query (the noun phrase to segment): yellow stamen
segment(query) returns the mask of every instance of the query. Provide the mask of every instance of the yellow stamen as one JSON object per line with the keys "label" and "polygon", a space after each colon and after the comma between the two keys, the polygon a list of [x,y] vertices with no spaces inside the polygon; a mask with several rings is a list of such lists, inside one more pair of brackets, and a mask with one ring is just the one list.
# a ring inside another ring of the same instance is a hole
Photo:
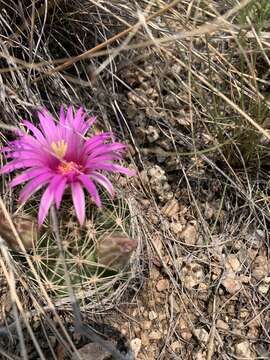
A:
{"label": "yellow stamen", "polygon": [[62,175],[66,174],[73,170],[77,170],[77,164],[72,161],[69,162],[60,164],[58,167],[58,168]]}
{"label": "yellow stamen", "polygon": [[51,148],[54,153],[58,158],[62,159],[66,154],[67,150],[67,146],[68,146],[66,142],[62,139],[57,142],[52,142],[51,144]]}

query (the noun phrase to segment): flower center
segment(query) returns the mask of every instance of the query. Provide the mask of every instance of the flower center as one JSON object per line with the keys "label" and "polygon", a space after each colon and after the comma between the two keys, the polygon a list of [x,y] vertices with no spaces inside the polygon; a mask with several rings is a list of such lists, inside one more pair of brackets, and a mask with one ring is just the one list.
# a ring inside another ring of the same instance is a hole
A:
{"label": "flower center", "polygon": [[69,173],[74,172],[78,173],[82,170],[82,166],[72,161],[64,163],[62,163],[58,165],[58,169],[62,175],[67,175]]}
{"label": "flower center", "polygon": [[53,141],[51,144],[51,148],[53,152],[57,157],[58,158],[62,159],[66,154],[68,145],[67,144],[63,139],[56,142]]}

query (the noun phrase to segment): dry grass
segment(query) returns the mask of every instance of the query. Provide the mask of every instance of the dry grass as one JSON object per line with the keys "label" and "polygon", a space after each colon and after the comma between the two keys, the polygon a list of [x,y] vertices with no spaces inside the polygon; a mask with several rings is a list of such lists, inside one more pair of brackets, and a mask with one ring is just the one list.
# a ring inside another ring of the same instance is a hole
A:
{"label": "dry grass", "polygon": [[[58,352],[54,348],[47,353],[39,342],[41,330],[32,330],[39,317],[46,335],[55,334],[59,343],[66,344],[68,357],[75,349],[74,340],[67,329],[71,321],[72,308],[70,288],[66,282],[66,269],[82,311],[90,319],[94,313],[105,313],[124,302],[137,303],[137,291],[150,267],[150,284],[152,270],[158,262],[160,271],[170,282],[170,290],[181,309],[180,313],[170,312],[167,333],[163,338],[162,346],[157,345],[152,358],[228,359],[246,357],[235,350],[237,344],[247,340],[251,343],[250,358],[265,358],[262,349],[269,349],[267,298],[257,290],[263,279],[253,279],[254,263],[259,255],[269,260],[268,249],[269,203],[268,186],[270,126],[269,119],[269,70],[270,8],[267,0],[221,1],[125,1],[114,2],[49,0],[45,2],[29,0],[19,4],[15,1],[0,1],[1,55],[0,83],[1,139],[3,145],[11,135],[9,129],[19,126],[20,118],[32,118],[39,106],[46,106],[56,116],[61,104],[84,105],[86,109],[98,115],[98,127],[110,130],[130,144],[131,152],[127,160],[141,172],[140,180],[118,186],[120,202],[106,204],[107,212],[97,213],[89,204],[87,228],[81,231],[71,219],[68,200],[59,216],[60,232],[64,246],[66,268],[59,259],[59,251],[50,220],[34,252],[14,254],[2,244],[1,260],[4,293],[10,299],[4,313],[7,322],[22,319],[12,324],[18,333],[17,350],[22,359],[32,358],[27,348],[30,342],[41,359]],[[98,266],[95,256],[95,243],[103,233],[120,229],[141,241],[129,272],[104,273]],[[227,270],[226,259],[231,255],[237,256],[241,266],[238,275],[249,277],[248,283],[242,284],[242,290],[233,295],[225,292],[223,281]],[[164,169],[170,188],[160,193],[154,182],[142,176],[158,163]],[[173,231],[172,223],[196,221],[197,241],[191,244]],[[17,208],[17,193],[10,193],[6,176],[2,181],[2,209],[8,208],[7,216]],[[185,212],[177,218],[167,218],[161,210],[167,202],[169,190]],[[189,266],[195,263],[205,276],[197,286],[189,287],[184,280]],[[186,342],[177,326],[180,318],[186,322],[193,337]],[[264,232],[262,244],[256,249],[250,235],[258,230]],[[217,330],[216,322],[221,319],[235,325],[235,329]],[[209,335],[207,343],[198,338],[196,330],[203,328]],[[257,333],[248,333],[249,324],[259,317]],[[35,215],[38,199],[27,205],[26,212]],[[242,307],[248,312],[247,317],[236,323]],[[148,128],[158,132],[158,139],[151,141]],[[182,344],[177,351],[170,345],[176,341]],[[162,238],[161,245],[154,241],[156,233]],[[30,335],[25,337],[24,326]],[[146,350],[143,358],[148,359]]]}

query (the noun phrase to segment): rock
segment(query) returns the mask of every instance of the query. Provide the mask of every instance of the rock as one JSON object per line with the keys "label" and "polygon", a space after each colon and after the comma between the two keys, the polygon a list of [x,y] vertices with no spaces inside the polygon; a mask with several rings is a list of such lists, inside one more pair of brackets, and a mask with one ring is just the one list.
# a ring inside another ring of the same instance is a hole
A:
{"label": "rock", "polygon": [[186,244],[195,245],[197,240],[197,226],[196,222],[189,222],[186,227],[182,232],[180,235],[180,238],[183,239]]}
{"label": "rock", "polygon": [[[80,355],[81,360],[105,360],[110,354],[110,353],[103,349],[99,344],[95,343],[90,343],[78,349],[78,351]],[[73,360],[77,360],[77,356],[75,353],[72,358]],[[109,344],[111,343],[108,341],[104,341]]]}
{"label": "rock", "polygon": [[170,218],[174,216],[180,211],[180,207],[179,203],[176,199],[172,199],[166,203],[161,210],[161,213],[165,216],[169,217]]}
{"label": "rock", "polygon": [[170,301],[169,299],[173,312],[177,314],[179,313],[181,309],[178,301],[176,301],[174,296],[172,293],[170,296]]}
{"label": "rock", "polygon": [[163,320],[167,319],[167,317],[166,312],[160,312],[158,315],[158,317],[159,321],[163,321]]}
{"label": "rock", "polygon": [[142,342],[140,338],[135,338],[130,341],[130,347],[134,354],[136,360],[136,356],[137,357],[139,353],[141,348]]}
{"label": "rock", "polygon": [[[244,254],[245,257],[248,256],[248,259],[251,265],[251,262],[255,262],[254,261],[258,254],[258,250],[253,248],[247,248],[245,245],[244,249],[240,249],[243,251],[243,254],[241,254],[242,258]],[[246,264],[247,264],[247,261],[244,260]]]}
{"label": "rock", "polygon": [[247,337],[253,338],[257,338],[259,335],[259,329],[255,327],[250,327],[247,333]]}
{"label": "rock", "polygon": [[152,236],[153,243],[155,244],[155,248],[160,252],[162,251],[163,247],[163,243],[161,234],[157,233],[154,233]]}
{"label": "rock", "polygon": [[120,271],[127,265],[133,252],[137,249],[138,241],[134,239],[129,238],[126,234],[118,232],[114,232],[112,233],[105,233],[105,235],[98,240],[96,249],[98,262],[106,267],[113,268]]}
{"label": "rock", "polygon": [[172,351],[174,352],[181,348],[181,342],[179,341],[174,341],[170,346]]}
{"label": "rock", "polygon": [[257,239],[258,238],[262,240],[266,239],[265,238],[265,231],[260,229],[256,229],[255,231],[255,235]]}
{"label": "rock", "polygon": [[254,344],[256,351],[258,357],[262,359],[267,359],[269,356],[269,349],[267,345],[269,345],[264,343],[258,342]]}
{"label": "rock", "polygon": [[192,334],[191,331],[188,330],[184,331],[184,329],[181,333],[181,337],[186,341],[188,341],[192,338]]}
{"label": "rock", "polygon": [[239,251],[242,247],[243,248],[244,245],[242,240],[240,239],[232,239],[230,243],[230,245],[231,249],[235,251]]}
{"label": "rock", "polygon": [[251,233],[247,235],[246,240],[246,241],[249,245],[250,246],[254,249],[260,249],[262,245],[264,240],[265,240],[265,233],[264,231],[260,229],[257,229]]}
{"label": "rock", "polygon": [[[143,208],[147,209],[149,208],[151,204],[150,200],[145,198],[140,198],[142,199],[138,199]],[[147,178],[146,171],[142,171],[141,173],[142,181],[144,176],[144,181],[148,181],[145,179]]]}
{"label": "rock", "polygon": [[160,271],[155,267],[152,267],[150,270],[150,279],[153,280],[157,280],[160,275]]}
{"label": "rock", "polygon": [[212,267],[212,279],[215,280],[219,278],[220,278],[222,271],[223,270],[219,267],[214,265]]}
{"label": "rock", "polygon": [[[21,213],[17,215],[11,216],[11,219],[25,248],[28,249],[32,249],[35,245],[37,241],[38,237],[38,227],[37,220],[33,217],[25,213]],[[18,250],[20,249],[19,245],[15,236],[11,228],[9,223],[0,209],[0,235],[6,242],[11,248]]]}
{"label": "rock", "polygon": [[192,333],[190,329],[190,327],[186,321],[182,318],[180,318],[177,325],[177,330],[179,334],[185,341],[189,341],[192,337]]}
{"label": "rock", "polygon": [[146,131],[147,139],[149,143],[153,143],[157,140],[159,139],[159,130],[157,128],[150,125],[147,129]]}
{"label": "rock", "polygon": [[160,229],[164,232],[166,232],[170,230],[170,225],[169,221],[165,219],[164,222],[163,220],[160,226]]}
{"label": "rock", "polygon": [[205,344],[208,342],[209,334],[205,329],[201,328],[197,329],[194,330],[194,335],[196,336],[199,341],[200,342],[201,342]]}
{"label": "rock", "polygon": [[255,279],[259,281],[260,280],[268,274],[268,260],[266,256],[264,256],[260,255],[256,257],[252,265],[252,275]]}
{"label": "rock", "polygon": [[218,319],[216,323],[216,327],[219,329],[224,330],[229,330],[229,325],[224,321],[220,319]]}
{"label": "rock", "polygon": [[142,332],[141,335],[141,341],[143,346],[148,346],[149,344],[149,338],[147,334],[146,336],[146,334]]}
{"label": "rock", "polygon": [[244,319],[248,318],[250,314],[248,310],[244,308],[241,308],[239,316],[240,316],[240,318]]}
{"label": "rock", "polygon": [[205,352],[201,351],[199,351],[195,353],[195,355],[194,359],[197,360],[206,360],[206,356]]}
{"label": "rock", "polygon": [[254,357],[251,351],[250,346],[248,341],[246,340],[247,341],[243,341],[235,345],[235,353],[237,356],[245,358],[250,360],[254,359]]}
{"label": "rock", "polygon": [[149,338],[151,340],[160,340],[162,338],[162,334],[160,332],[156,331],[152,331],[151,333],[150,331]]}
{"label": "rock", "polygon": [[258,287],[258,291],[263,295],[266,295],[268,293],[270,286],[270,277],[268,276],[264,278],[261,282]]}
{"label": "rock", "polygon": [[141,332],[141,330],[140,326],[136,326],[136,324],[133,329],[134,331],[134,333],[137,337],[140,336]]}
{"label": "rock", "polygon": [[165,182],[166,180],[167,182],[167,177],[165,175],[165,171],[158,166],[159,165],[154,165],[153,167],[148,170],[148,175],[152,178],[156,179],[160,179],[160,180]]}
{"label": "rock", "polygon": [[170,201],[173,197],[173,193],[169,190],[171,190],[171,188],[167,180],[167,177],[164,170],[159,166],[155,165],[149,169],[146,175],[146,177],[144,173],[145,181],[143,180],[144,178],[142,177],[143,181],[150,185],[153,190],[156,194],[161,202]]}
{"label": "rock", "polygon": [[150,329],[152,325],[151,321],[146,320],[142,322],[142,329],[145,330],[149,330]]}
{"label": "rock", "polygon": [[214,217],[216,211],[215,207],[211,206],[213,204],[209,204],[207,201],[204,206],[204,217],[208,220],[209,220]]}
{"label": "rock", "polygon": [[240,283],[246,284],[250,283],[250,276],[249,276],[242,274],[240,275],[239,276],[239,280],[242,282]]}
{"label": "rock", "polygon": [[240,290],[242,286],[241,281],[237,277],[232,274],[228,274],[222,281],[222,285],[225,287],[226,291],[230,293],[230,294],[234,294]]}
{"label": "rock", "polygon": [[160,221],[158,216],[157,215],[157,214],[150,212],[149,213],[149,220],[152,224],[157,225]]}
{"label": "rock", "polygon": [[173,233],[176,235],[180,233],[180,231],[181,233],[183,229],[183,225],[179,222],[172,222],[170,225],[170,229],[172,232]]}
{"label": "rock", "polygon": [[[148,184],[149,180],[150,180],[148,174],[147,170],[144,170],[140,172],[140,176],[141,180],[144,184]],[[148,205],[150,205],[149,200],[144,201],[147,202]],[[142,200],[141,201],[142,203]]]}
{"label": "rock", "polygon": [[149,313],[149,320],[152,321],[158,317],[159,316],[155,313],[157,312],[151,311]]}
{"label": "rock", "polygon": [[168,289],[169,289],[169,281],[166,279],[162,279],[158,281],[156,285],[156,289],[160,292],[164,291]]}
{"label": "rock", "polygon": [[201,283],[200,283],[197,290],[198,290],[198,299],[205,301],[207,301],[209,296],[209,285],[203,282]]}
{"label": "rock", "polygon": [[226,258],[225,263],[225,267],[227,271],[237,272],[241,269],[241,265],[236,255],[228,255]]}
{"label": "rock", "polygon": [[203,281],[205,276],[204,274],[203,267],[199,264],[194,261],[190,263],[186,263],[182,268],[181,271],[183,284],[187,289],[191,289],[195,286],[199,284]]}

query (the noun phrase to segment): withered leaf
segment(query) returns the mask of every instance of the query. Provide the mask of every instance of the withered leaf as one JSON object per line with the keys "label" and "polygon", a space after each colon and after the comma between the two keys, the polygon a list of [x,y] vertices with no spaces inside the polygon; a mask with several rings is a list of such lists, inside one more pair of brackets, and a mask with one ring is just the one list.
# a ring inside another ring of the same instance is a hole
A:
{"label": "withered leaf", "polygon": [[136,239],[132,239],[122,233],[115,232],[111,234],[107,234],[98,240],[97,247],[97,258],[99,263],[107,267],[112,268],[116,270],[120,270],[124,268],[128,264],[131,255],[136,248],[137,248],[138,242]]}
{"label": "withered leaf", "polygon": [[[16,215],[11,217],[14,225],[26,249],[31,249],[36,242],[38,235],[38,225],[36,219],[29,215],[22,214],[20,215]],[[0,212],[0,235],[6,242],[10,247],[14,249],[18,249],[19,245],[13,232],[8,222],[3,213]]]}

